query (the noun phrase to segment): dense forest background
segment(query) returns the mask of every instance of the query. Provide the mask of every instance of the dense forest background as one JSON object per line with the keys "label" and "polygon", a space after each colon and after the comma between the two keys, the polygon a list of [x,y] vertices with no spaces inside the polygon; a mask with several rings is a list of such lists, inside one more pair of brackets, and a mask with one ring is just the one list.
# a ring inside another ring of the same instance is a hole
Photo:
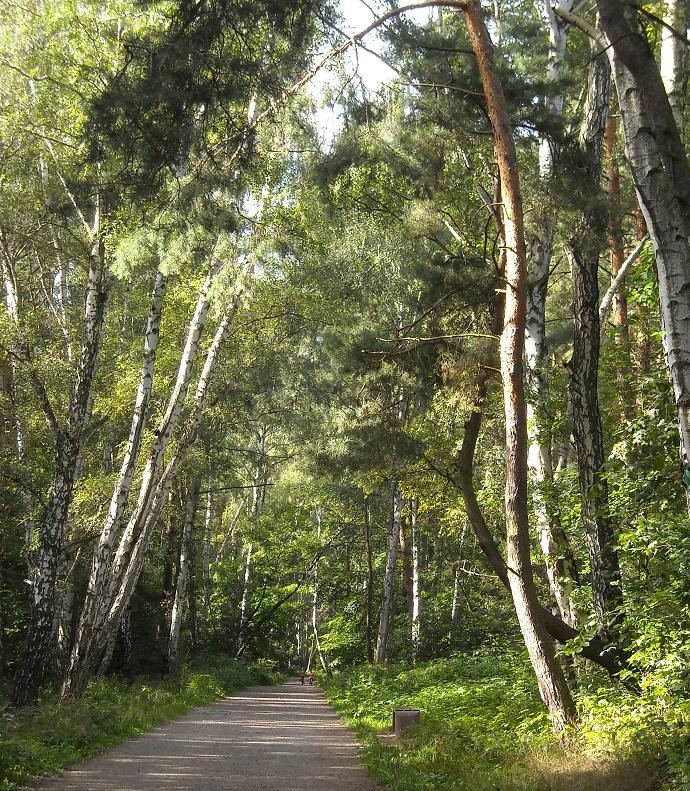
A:
{"label": "dense forest background", "polygon": [[[344,10],[316,0],[5,1],[0,25],[0,678],[8,728],[28,705],[60,699],[64,707],[113,678],[177,677],[192,663],[222,655],[279,668],[318,667],[333,699],[365,736],[381,725],[391,702],[420,702],[428,717],[403,788],[687,788],[690,707],[690,171],[685,154],[688,9],[683,1],[626,4],[499,0],[483,9],[476,0],[412,3],[414,15],[403,7],[347,0]],[[401,767],[381,745],[369,747],[380,777],[393,785]],[[355,56],[366,53],[388,75],[374,91]],[[515,770],[515,748],[546,750],[550,759]],[[461,759],[478,748],[487,774],[468,780]],[[364,21],[361,33],[346,29],[353,4]]]}

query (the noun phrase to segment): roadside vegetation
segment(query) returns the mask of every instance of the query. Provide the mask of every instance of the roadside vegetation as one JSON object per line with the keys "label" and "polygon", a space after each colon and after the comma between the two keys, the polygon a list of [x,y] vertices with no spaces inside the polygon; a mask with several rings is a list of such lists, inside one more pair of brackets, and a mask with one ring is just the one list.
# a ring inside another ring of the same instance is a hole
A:
{"label": "roadside vegetation", "polygon": [[[356,666],[321,679],[329,700],[358,735],[364,747],[363,759],[370,772],[389,791],[612,791],[645,791],[687,788],[690,774],[687,746],[690,735],[686,711],[654,695],[637,695],[594,682],[581,686],[577,699],[582,724],[567,735],[567,749],[553,737],[526,654],[504,648],[457,655],[416,665]],[[391,712],[394,707],[420,708],[422,722],[404,732],[399,742],[391,734]]]}
{"label": "roadside vegetation", "polygon": [[142,733],[175,718],[189,709],[213,701],[246,686],[273,683],[281,678],[260,663],[248,663],[217,655],[198,658],[183,670],[179,678],[138,677],[129,681],[113,676],[92,682],[80,700],[58,704],[55,691],[46,691],[37,704],[17,710],[4,707],[0,710],[0,790],[10,791],[29,778],[53,774],[80,760],[102,752],[105,748]]}

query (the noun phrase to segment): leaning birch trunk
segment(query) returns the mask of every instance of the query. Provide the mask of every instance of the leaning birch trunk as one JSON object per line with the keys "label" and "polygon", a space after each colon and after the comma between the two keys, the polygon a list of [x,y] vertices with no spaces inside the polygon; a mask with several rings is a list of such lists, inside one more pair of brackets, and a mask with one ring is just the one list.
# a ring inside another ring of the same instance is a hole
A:
{"label": "leaning birch trunk", "polygon": [[[187,453],[196,440],[204,410],[213,373],[217,364],[222,344],[240,303],[242,289],[239,281],[237,290],[230,307],[221,321],[208,351],[195,393],[194,405],[174,454],[160,478],[153,494],[151,507],[148,512],[139,537],[133,549],[119,589],[104,624],[104,631],[111,633],[116,626],[123,608],[128,606],[132,593],[141,573],[152,530],[157,523],[163,506],[168,498],[172,484]],[[243,274],[250,270],[244,268]]]}
{"label": "leaning birch trunk", "polygon": [[532,573],[530,550],[527,495],[527,435],[523,372],[523,362],[526,304],[526,260],[522,204],[517,159],[511,126],[490,40],[478,0],[471,0],[463,5],[471,45],[476,58],[492,127],[500,177],[502,181],[506,253],[506,282],[504,327],[501,339],[501,369],[503,378],[506,428],[506,488],[505,503],[506,517],[507,563],[511,590],[522,633],[536,675],[541,696],[549,711],[554,730],[559,731],[576,719],[576,710],[561,667],[555,657],[553,645],[547,634],[542,620]]}
{"label": "leaning birch trunk", "polygon": [[[207,397],[209,385],[218,360],[222,342],[239,306],[245,277],[252,268],[247,262],[239,276],[235,295],[219,326],[208,350],[196,390],[192,411],[176,452],[161,475],[160,468],[163,458],[159,441],[162,434],[170,435],[178,420],[191,376],[192,362],[198,348],[200,335],[208,308],[208,291],[211,281],[207,279],[199,299],[178,373],[178,378],[165,415],[159,427],[160,432],[149,455],[138,503],[122,538],[108,584],[104,586],[88,632],[77,661],[72,664],[61,693],[62,699],[81,694],[113,630],[117,628],[121,611],[127,606],[142,569],[145,555],[151,533],[169,493],[175,475],[187,452],[196,439]],[[214,262],[209,278],[218,270],[220,263]]]}
{"label": "leaning birch trunk", "polygon": [[164,294],[167,286],[167,278],[159,269],[154,277],[153,290],[144,339],[144,352],[127,444],[120,468],[120,472],[111,496],[108,512],[93,554],[90,576],[77,630],[77,635],[69,665],[68,676],[79,663],[80,656],[87,646],[97,604],[105,583],[109,568],[108,564],[116,536],[121,526],[142,441],[147,411],[153,384],[155,362],[159,337]]}
{"label": "leaning birch trunk", "polygon": [[569,366],[574,439],[577,455],[581,504],[580,510],[590,562],[593,608],[603,637],[614,636],[610,628],[621,603],[620,570],[613,529],[608,513],[608,492],[605,471],[605,453],[603,431],[598,394],[598,375],[600,343],[598,271],[600,253],[606,238],[607,218],[603,212],[594,208],[600,195],[601,158],[610,92],[610,70],[608,62],[602,57],[597,57],[597,47],[593,43],[593,58],[589,67],[587,95],[579,139],[581,166],[576,175],[586,203],[582,207],[575,233],[565,244],[572,275],[574,330],[572,359]]}
{"label": "leaning birch trunk", "polygon": [[412,582],[412,625],[411,632],[413,660],[416,661],[419,650],[421,622],[421,609],[419,573],[420,569],[419,558],[419,536],[418,513],[418,500],[415,496],[410,502],[411,548]]}
{"label": "leaning birch trunk", "polygon": [[391,655],[391,636],[394,596],[395,571],[402,515],[403,501],[396,481],[394,479],[391,483],[392,505],[392,511],[389,525],[387,547],[387,556],[378,631],[373,663],[378,664],[390,661]]}
{"label": "leaning birch trunk", "polygon": [[198,507],[200,484],[198,478],[188,490],[186,507],[180,546],[179,566],[174,601],[171,614],[167,661],[168,671],[171,675],[178,675],[180,670],[179,640],[185,605],[187,601],[187,591],[191,574],[191,562],[193,527]]}
{"label": "leaning birch trunk", "polygon": [[56,460],[51,491],[41,527],[31,619],[25,643],[17,663],[18,668],[11,697],[12,706],[20,706],[35,701],[45,674],[45,661],[50,654],[53,616],[59,557],[73,493],[73,488],[85,430],[91,414],[93,383],[102,341],[110,283],[104,259],[104,252],[97,212],[93,234],[94,240],[86,288],[84,319],[84,337],[79,356],[66,424],[58,430],[56,441]]}

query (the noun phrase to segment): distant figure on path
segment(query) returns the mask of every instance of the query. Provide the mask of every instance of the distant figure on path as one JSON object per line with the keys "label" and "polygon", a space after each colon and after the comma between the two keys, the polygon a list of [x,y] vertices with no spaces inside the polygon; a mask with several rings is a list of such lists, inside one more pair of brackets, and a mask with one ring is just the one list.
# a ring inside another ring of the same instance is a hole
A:
{"label": "distant figure on path", "polygon": [[300,681],[302,685],[304,685],[305,679],[305,672],[304,668],[300,668],[299,673]]}
{"label": "distant figure on path", "polygon": [[309,675],[309,684],[313,686],[314,682],[314,674],[313,672],[309,672],[308,677]]}

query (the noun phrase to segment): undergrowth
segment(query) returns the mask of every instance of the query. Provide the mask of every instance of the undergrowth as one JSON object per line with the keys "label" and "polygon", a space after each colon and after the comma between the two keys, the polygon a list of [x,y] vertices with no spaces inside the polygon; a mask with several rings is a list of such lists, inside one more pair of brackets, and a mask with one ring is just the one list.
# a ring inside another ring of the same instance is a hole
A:
{"label": "undergrowth", "polygon": [[178,679],[139,678],[129,683],[121,679],[109,678],[92,682],[80,700],[59,704],[54,695],[46,695],[37,705],[15,710],[4,705],[0,712],[0,791],[9,791],[28,778],[55,773],[78,760],[97,754],[107,747],[149,730],[178,716],[193,707],[210,702],[245,686],[275,683],[279,678],[259,663],[252,664],[214,655],[199,659],[184,669]]}
{"label": "undergrowth", "polygon": [[[578,730],[570,734],[568,750],[563,749],[552,734],[527,658],[521,654],[502,653],[494,655],[484,652],[425,663],[412,668],[403,665],[354,667],[322,680],[331,703],[356,731],[364,747],[363,759],[373,776],[389,791],[641,791],[689,788],[687,770],[688,723],[681,704],[674,710],[665,704],[609,687],[581,691],[578,701],[582,719]],[[421,709],[421,724],[406,731],[399,745],[381,734],[391,728],[391,710],[404,705]]]}

